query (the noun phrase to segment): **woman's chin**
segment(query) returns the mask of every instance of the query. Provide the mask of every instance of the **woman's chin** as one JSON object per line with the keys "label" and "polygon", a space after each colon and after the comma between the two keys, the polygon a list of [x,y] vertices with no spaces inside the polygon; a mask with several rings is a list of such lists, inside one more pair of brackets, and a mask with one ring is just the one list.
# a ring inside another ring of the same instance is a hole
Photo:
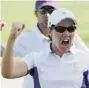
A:
{"label": "woman's chin", "polygon": [[70,45],[69,44],[67,45],[62,45],[61,47],[61,51],[64,53],[68,52],[70,49]]}

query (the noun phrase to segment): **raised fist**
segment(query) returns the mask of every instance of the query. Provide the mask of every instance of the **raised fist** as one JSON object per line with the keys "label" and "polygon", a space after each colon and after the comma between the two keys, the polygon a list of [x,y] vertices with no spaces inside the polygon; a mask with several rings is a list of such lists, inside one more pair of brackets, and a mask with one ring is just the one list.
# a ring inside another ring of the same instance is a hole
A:
{"label": "raised fist", "polygon": [[16,22],[12,24],[12,27],[10,36],[14,39],[15,39],[20,35],[23,30],[25,26],[25,24],[24,23],[20,23]]}

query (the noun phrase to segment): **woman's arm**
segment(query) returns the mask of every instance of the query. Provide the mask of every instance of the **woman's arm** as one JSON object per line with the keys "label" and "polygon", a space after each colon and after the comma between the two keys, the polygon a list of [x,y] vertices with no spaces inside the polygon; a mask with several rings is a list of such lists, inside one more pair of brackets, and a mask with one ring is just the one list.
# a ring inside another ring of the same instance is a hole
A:
{"label": "woman's arm", "polygon": [[4,55],[2,61],[2,73],[3,77],[8,78],[15,78],[23,76],[27,74],[27,69],[28,71],[27,64],[26,63],[22,61],[18,62],[15,62],[13,58],[13,51],[14,43],[16,38],[22,31],[23,27],[22,26],[24,25],[20,24],[13,24],[12,28],[11,33],[8,40],[5,52],[4,51]]}

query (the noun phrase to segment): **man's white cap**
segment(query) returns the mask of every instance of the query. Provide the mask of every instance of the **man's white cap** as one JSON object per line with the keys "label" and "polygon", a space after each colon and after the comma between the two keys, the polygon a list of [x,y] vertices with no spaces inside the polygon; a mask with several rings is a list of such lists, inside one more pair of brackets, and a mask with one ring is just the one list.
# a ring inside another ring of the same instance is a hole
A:
{"label": "man's white cap", "polygon": [[48,27],[51,27],[52,25],[56,25],[63,20],[67,18],[68,18],[74,21],[75,25],[77,23],[75,18],[73,14],[71,14],[73,13],[68,10],[63,8],[59,8],[61,9],[57,9],[54,11],[52,13],[48,18]]}

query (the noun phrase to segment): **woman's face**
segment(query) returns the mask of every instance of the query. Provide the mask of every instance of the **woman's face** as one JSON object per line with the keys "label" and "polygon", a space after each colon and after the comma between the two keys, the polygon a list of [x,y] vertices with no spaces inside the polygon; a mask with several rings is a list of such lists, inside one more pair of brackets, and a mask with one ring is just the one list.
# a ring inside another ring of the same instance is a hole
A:
{"label": "woman's face", "polygon": [[[55,48],[62,53],[64,53],[68,51],[69,51],[70,48],[74,39],[75,34],[75,30],[76,28],[73,21],[70,19],[65,19],[63,20],[54,27],[53,30],[50,31],[51,34],[50,34],[52,38],[52,43]],[[67,29],[68,29],[68,30],[67,31]]]}

